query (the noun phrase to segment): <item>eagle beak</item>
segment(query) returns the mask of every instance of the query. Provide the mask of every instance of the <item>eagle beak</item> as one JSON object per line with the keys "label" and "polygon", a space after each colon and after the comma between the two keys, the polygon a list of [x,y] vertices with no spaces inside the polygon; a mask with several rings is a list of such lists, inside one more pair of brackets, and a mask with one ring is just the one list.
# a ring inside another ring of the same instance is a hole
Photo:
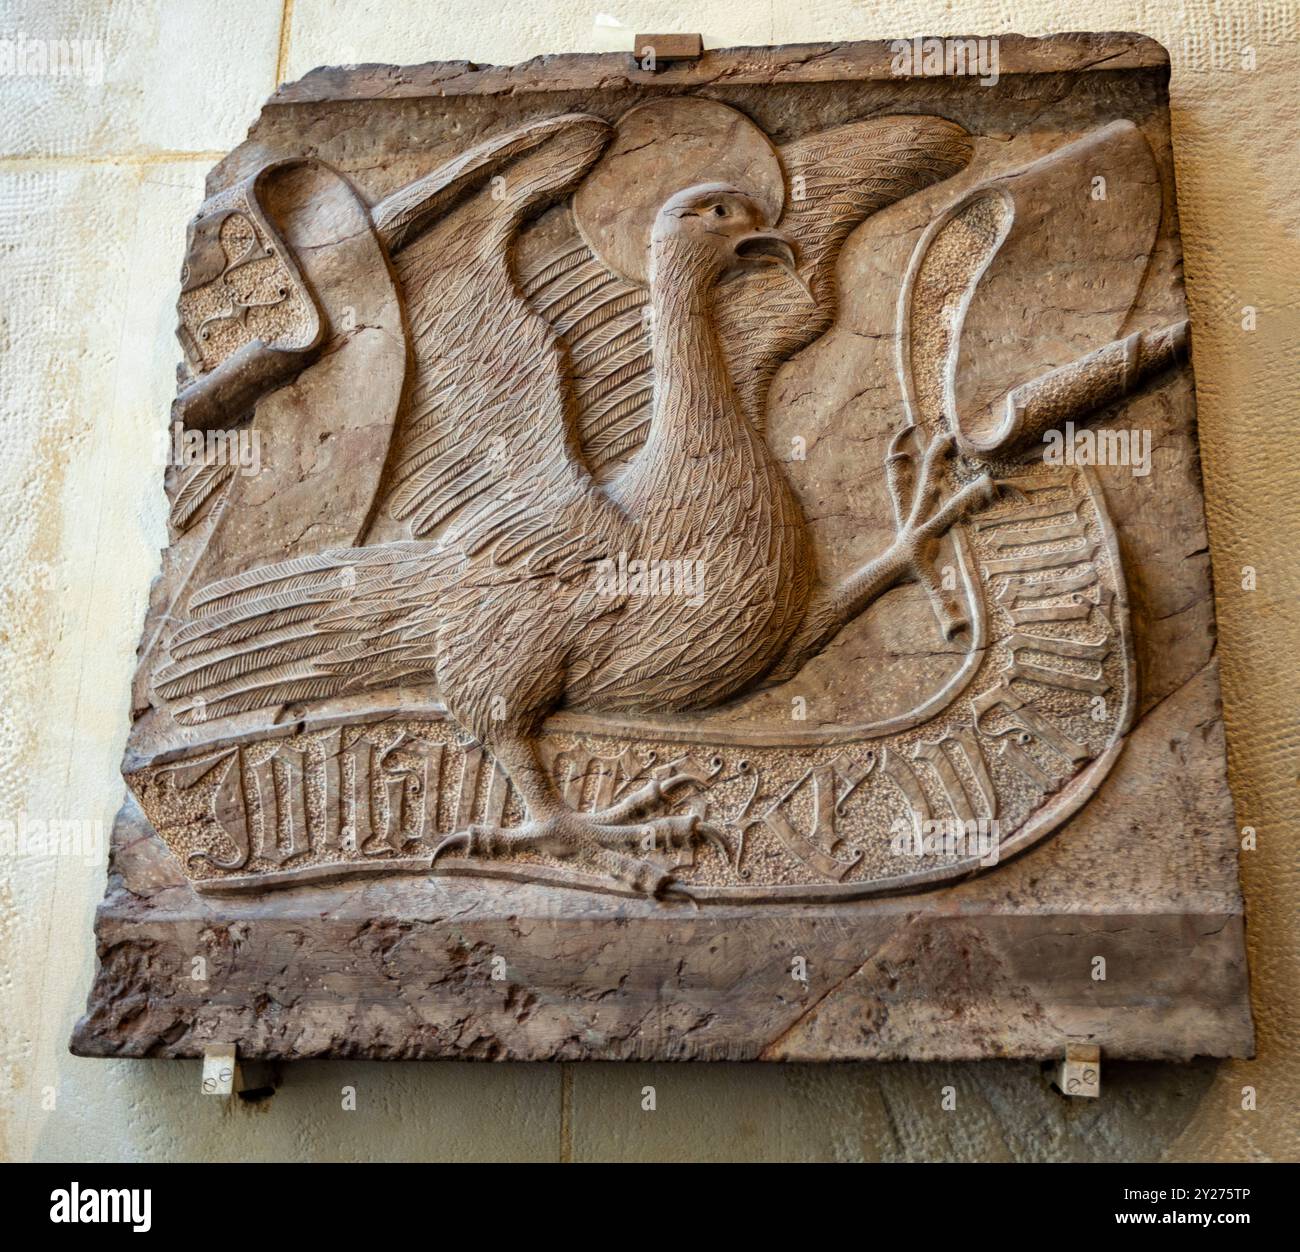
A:
{"label": "eagle beak", "polygon": [[739,270],[755,268],[774,264],[779,266],[792,276],[811,301],[815,302],[809,287],[797,269],[795,251],[791,240],[782,232],[775,230],[758,230],[739,237],[733,246]]}

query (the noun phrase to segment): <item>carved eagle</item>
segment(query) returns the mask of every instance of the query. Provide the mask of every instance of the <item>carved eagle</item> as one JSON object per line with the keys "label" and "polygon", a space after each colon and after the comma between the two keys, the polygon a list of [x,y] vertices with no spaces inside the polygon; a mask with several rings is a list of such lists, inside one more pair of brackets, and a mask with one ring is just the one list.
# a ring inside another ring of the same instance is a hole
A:
{"label": "carved eagle", "polygon": [[[695,180],[650,206],[644,286],[610,270],[562,206],[545,226],[546,252],[519,271],[520,232],[550,205],[561,204],[603,156],[612,130],[603,119],[574,114],[528,125],[473,150],[374,208],[375,230],[391,254],[406,305],[415,372],[389,448],[366,542],[244,571],[193,593],[154,686],[183,721],[433,679],[454,720],[492,751],[529,807],[523,827],[458,833],[470,854],[493,856],[528,847],[579,859],[639,890],[658,891],[664,868],[630,850],[672,779],[604,813],[583,816],[568,809],[536,757],[535,734],[554,708],[681,710],[711,707],[814,651],[885,589],[923,569],[927,546],[992,488],[985,477],[939,505],[937,467],[948,441],[932,445],[901,508],[897,542],[839,587],[822,587],[803,515],[763,435],[767,388],[778,365],[824,332],[836,316],[835,260],[850,231],[870,213],[964,167],[971,148],[962,128],[934,117],[890,117],[850,123],[781,148],[782,202],[775,214],[761,193],[729,181]],[[626,560],[697,563],[706,570],[704,594],[694,599],[637,594],[605,576]],[[651,822],[671,843],[702,836],[694,817]]]}

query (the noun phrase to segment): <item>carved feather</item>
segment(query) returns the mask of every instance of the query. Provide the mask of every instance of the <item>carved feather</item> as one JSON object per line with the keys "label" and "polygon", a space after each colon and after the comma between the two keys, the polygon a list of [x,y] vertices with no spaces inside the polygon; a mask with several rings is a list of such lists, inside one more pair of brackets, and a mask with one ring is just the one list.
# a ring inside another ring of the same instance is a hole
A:
{"label": "carved feather", "polygon": [[178,531],[185,531],[202,507],[230,482],[236,472],[233,464],[213,459],[201,462],[187,469],[184,473],[172,503],[170,516],[173,527]]}
{"label": "carved feather", "polygon": [[436,545],[412,542],[315,554],[242,573],[202,589],[191,601],[191,618],[171,640],[171,662],[156,675],[155,688],[174,704],[178,721],[192,722],[270,705],[355,691],[390,681],[393,667],[430,670],[437,597],[459,560]]}
{"label": "carved feather", "polygon": [[[512,161],[499,194],[486,188],[461,201],[407,243],[396,262],[408,302],[416,375],[407,411],[395,436],[382,511],[409,525],[413,537],[433,537],[471,557],[490,549],[494,561],[528,560],[531,568],[546,568],[591,528],[594,517],[614,514],[596,490],[573,429],[574,403],[566,354],[554,328],[530,306],[512,270],[511,225],[572,188],[600,154],[610,131],[600,119],[576,116],[548,125],[548,139]],[[584,264],[581,250],[572,248],[537,269],[527,281],[553,292],[556,316],[581,338],[584,324],[602,325],[603,310],[628,298],[611,274]]]}

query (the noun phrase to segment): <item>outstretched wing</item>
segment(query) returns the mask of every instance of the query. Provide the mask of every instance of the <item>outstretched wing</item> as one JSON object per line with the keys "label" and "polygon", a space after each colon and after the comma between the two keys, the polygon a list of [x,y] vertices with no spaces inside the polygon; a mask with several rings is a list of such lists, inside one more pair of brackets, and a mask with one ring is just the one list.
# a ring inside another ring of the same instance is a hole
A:
{"label": "outstretched wing", "polygon": [[549,326],[525,302],[512,275],[509,255],[519,223],[539,205],[569,190],[601,153],[610,129],[599,119],[576,115],[539,122],[482,146],[375,207],[375,227],[391,248],[406,297],[415,362],[413,389],[393,437],[377,512],[408,523],[413,539],[396,542],[373,541],[242,572],[201,589],[189,601],[187,619],[169,640],[170,661],[154,682],[181,722],[433,678],[440,602],[473,562],[472,595],[493,578],[518,579],[519,572],[496,567],[527,561],[529,573],[560,573],[618,540],[620,516],[592,483],[572,432],[566,355]]}
{"label": "outstretched wing", "polygon": [[937,117],[900,115],[847,124],[797,140],[780,150],[789,182],[786,209],[779,226],[794,240],[799,253],[800,271],[814,299],[813,305],[792,278],[775,266],[751,278],[734,298],[717,302],[718,326],[738,390],[754,423],[763,429],[768,387],[776,368],[829,329],[837,309],[835,270],[840,250],[853,229],[871,215],[925,187],[955,175],[969,163],[973,150],[968,134],[959,125]]}
{"label": "outstretched wing", "polygon": [[[535,313],[518,286],[510,259],[519,222],[546,202],[568,192],[595,161],[609,138],[607,122],[574,114],[534,124],[513,135],[508,164],[494,164],[491,179],[434,220],[414,239],[405,225],[395,263],[406,299],[416,369],[410,400],[393,442],[380,512],[408,525],[414,538],[434,537],[470,558],[487,551],[498,566],[526,559],[532,571],[562,568],[581,557],[607,505],[595,490],[571,423],[572,401],[566,350],[544,318]],[[408,190],[402,210],[404,222],[413,217]],[[519,136],[535,141],[520,148]]]}
{"label": "outstretched wing", "polygon": [[[780,224],[800,248],[800,269],[817,303],[777,266],[727,286],[715,306],[718,327],[742,401],[755,425],[762,429],[768,385],[777,367],[828,329],[836,308],[834,272],[839,250],[854,227],[885,206],[962,170],[973,152],[967,133],[955,123],[929,116],[892,116],[851,123],[799,139],[780,149],[788,184],[786,209]],[[524,296],[566,342],[571,357],[580,444],[594,473],[609,472],[644,441],[651,410],[652,383],[646,290],[611,273],[582,240],[571,220],[546,223],[528,249],[533,255],[519,278]]]}

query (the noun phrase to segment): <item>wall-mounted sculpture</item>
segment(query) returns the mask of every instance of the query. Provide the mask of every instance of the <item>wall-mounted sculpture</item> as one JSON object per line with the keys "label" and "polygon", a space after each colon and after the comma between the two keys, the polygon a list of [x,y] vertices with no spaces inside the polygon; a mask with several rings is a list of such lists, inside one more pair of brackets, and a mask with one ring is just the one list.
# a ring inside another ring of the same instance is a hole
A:
{"label": "wall-mounted sculpture", "polygon": [[[173,532],[143,644],[113,887],[100,916],[103,967],[74,1045],[88,1052],[193,1054],[215,1040],[261,1055],[812,1056],[1050,1054],[1077,1037],[1132,1056],[1238,1052],[1249,1046],[1231,815],[1224,777],[1168,144],[1162,53],[1136,37],[1002,42],[1002,82],[892,77],[887,45],[849,45],[819,57],[736,51],[652,74],[610,57],[468,73],[446,88],[442,68],[322,71],[280,92],[247,142],[219,167],[190,230],[178,313],[184,360],[172,420],[197,451],[168,472]],[[1065,954],[1053,919],[1158,914],[1146,962],[1099,996],[1087,963],[1106,926]],[[221,994],[162,986],[157,944],[167,958],[229,947]],[[1171,962],[1201,1009],[1176,1030],[1132,1005]],[[1082,54],[1110,39],[1116,61],[1105,82]],[[324,994],[319,972],[340,960],[361,972]],[[1043,93],[1030,129],[1012,83]],[[115,1019],[126,985],[148,1011]],[[510,996],[487,970],[496,956],[512,971]],[[1200,736],[1157,764],[1153,744]],[[1167,599],[1186,631],[1162,636]]]}

